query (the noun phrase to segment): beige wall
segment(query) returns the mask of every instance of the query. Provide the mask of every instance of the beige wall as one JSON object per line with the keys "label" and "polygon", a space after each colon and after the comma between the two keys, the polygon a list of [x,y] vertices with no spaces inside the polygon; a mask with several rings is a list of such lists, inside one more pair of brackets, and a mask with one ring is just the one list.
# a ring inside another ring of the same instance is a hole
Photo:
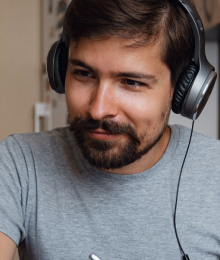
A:
{"label": "beige wall", "polygon": [[33,111],[34,103],[40,100],[41,93],[40,89],[41,79],[40,77],[41,69],[40,26],[40,0],[0,0],[1,7],[0,8],[0,140],[12,133],[17,133],[32,132],[34,123],[33,116]]}
{"label": "beige wall", "polygon": [[[1,7],[0,8],[0,140],[12,133],[21,133],[33,131],[34,124],[33,115],[34,112],[33,108],[35,102],[40,101],[41,68],[40,29],[40,0],[0,0]],[[18,259],[17,252],[15,258]]]}

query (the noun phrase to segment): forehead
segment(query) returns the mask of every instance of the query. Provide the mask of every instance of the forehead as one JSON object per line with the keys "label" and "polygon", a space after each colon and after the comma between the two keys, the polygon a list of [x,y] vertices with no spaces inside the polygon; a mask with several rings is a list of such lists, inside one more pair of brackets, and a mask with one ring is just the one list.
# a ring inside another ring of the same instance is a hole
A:
{"label": "forehead", "polygon": [[98,40],[87,38],[81,38],[76,42],[78,43],[72,42],[70,43],[69,50],[71,54],[75,53],[80,54],[77,52],[84,52],[88,53],[92,51],[96,53],[96,54],[101,53],[104,51],[107,55],[110,53],[114,52],[121,53],[121,55],[134,55],[138,56],[138,54],[144,55],[143,54],[144,52],[145,56],[147,56],[156,58],[156,57],[160,58],[161,45],[159,41],[158,41],[153,44],[137,46],[136,41],[132,39],[125,39],[117,37],[109,37],[109,38]]}
{"label": "forehead", "polygon": [[146,71],[154,73],[161,73],[161,71],[165,69],[169,71],[168,67],[162,62],[161,57],[161,45],[158,40],[155,44],[144,46],[134,47],[135,40],[133,40],[114,37],[110,37],[103,40],[97,40],[86,38],[81,38],[77,43],[71,42],[69,48],[69,57],[72,59],[77,59],[91,66],[102,73],[107,73],[111,70],[118,71],[124,70],[129,71]]}

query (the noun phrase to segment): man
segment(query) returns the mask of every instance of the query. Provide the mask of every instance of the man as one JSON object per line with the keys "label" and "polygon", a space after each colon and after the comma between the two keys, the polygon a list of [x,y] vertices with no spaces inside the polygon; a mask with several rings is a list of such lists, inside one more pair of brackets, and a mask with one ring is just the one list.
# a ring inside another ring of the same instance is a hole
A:
{"label": "man", "polygon": [[68,9],[65,20],[66,42],[69,49],[69,58],[65,84],[66,100],[71,126],[37,134],[13,135],[2,141],[0,147],[0,260],[12,259],[17,244],[21,259],[43,260],[50,259],[88,259],[89,254],[94,253],[104,260],[111,259],[121,260],[140,259],[182,259],[184,249],[191,259],[220,259],[220,238],[219,225],[220,219],[219,196],[220,166],[218,156],[220,149],[219,142],[194,132],[188,155],[184,167],[180,186],[176,219],[176,227],[180,244],[178,244],[173,218],[175,207],[178,179],[189,140],[190,130],[181,126],[167,126],[175,85],[182,70],[193,58],[194,47],[193,34],[183,10],[172,1],[148,0],[144,1],[128,0],[74,0]]}

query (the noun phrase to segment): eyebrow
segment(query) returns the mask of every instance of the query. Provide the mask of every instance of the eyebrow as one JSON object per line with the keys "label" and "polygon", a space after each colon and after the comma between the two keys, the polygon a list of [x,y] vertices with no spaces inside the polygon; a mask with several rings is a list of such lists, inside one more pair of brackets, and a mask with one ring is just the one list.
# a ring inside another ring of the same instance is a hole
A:
{"label": "eyebrow", "polygon": [[95,72],[95,71],[92,67],[77,59],[71,59],[70,57],[69,62],[70,64],[78,66],[83,67],[91,71],[91,72]]}
{"label": "eyebrow", "polygon": [[145,79],[150,80],[156,82],[157,80],[155,75],[151,75],[142,73],[124,72],[111,72],[111,76],[115,78],[120,77],[130,78],[141,79]]}
{"label": "eyebrow", "polygon": [[[158,81],[155,75],[146,74],[142,73],[126,72],[110,72],[110,76],[113,78],[127,78],[142,79],[146,79],[154,82],[155,84]],[[92,67],[77,59],[71,59],[70,57],[69,62],[70,64],[82,67],[87,69],[94,73],[96,73],[96,69],[95,71]]]}

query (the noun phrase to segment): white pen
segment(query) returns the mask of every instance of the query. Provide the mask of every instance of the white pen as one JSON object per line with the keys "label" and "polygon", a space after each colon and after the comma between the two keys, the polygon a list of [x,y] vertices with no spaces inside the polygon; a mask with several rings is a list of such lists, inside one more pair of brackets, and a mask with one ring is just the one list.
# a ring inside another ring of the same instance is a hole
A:
{"label": "white pen", "polygon": [[101,260],[99,257],[94,254],[91,254],[89,257],[90,260]]}

